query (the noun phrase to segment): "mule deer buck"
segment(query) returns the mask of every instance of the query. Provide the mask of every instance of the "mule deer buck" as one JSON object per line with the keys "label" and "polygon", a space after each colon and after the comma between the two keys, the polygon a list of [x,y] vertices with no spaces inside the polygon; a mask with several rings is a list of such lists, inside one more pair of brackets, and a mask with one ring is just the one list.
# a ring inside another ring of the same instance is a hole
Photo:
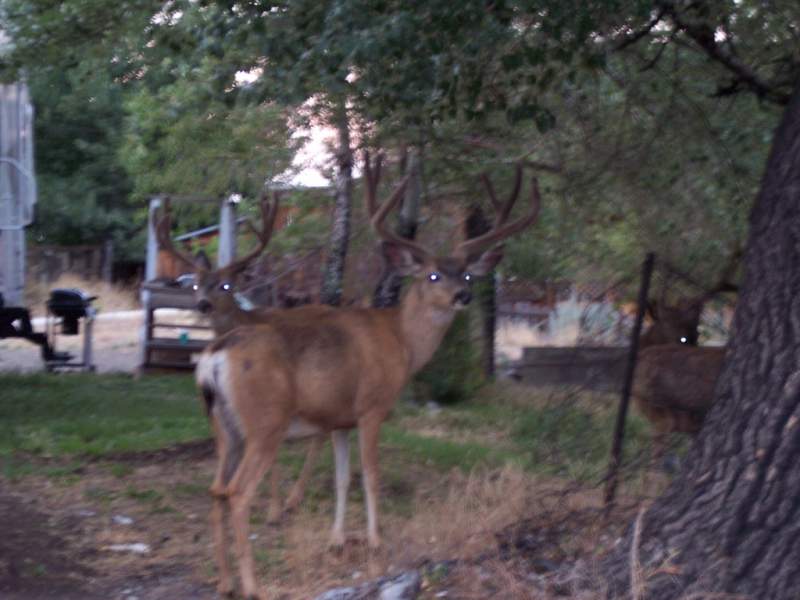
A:
{"label": "mule deer buck", "polygon": [[[205,255],[194,256],[176,250],[171,238],[171,215],[169,198],[165,200],[163,209],[158,218],[155,229],[159,247],[191,270],[195,274],[194,290],[197,310],[209,319],[214,334],[217,338],[239,326],[249,326],[268,321],[275,312],[275,308],[263,307],[247,310],[242,307],[236,297],[237,284],[245,270],[263,253],[271,238],[279,205],[279,196],[276,191],[270,204],[266,194],[262,196],[260,203],[261,228],[260,232],[250,221],[246,222],[256,236],[257,244],[251,252],[227,265],[214,270]],[[302,500],[307,483],[324,441],[323,436],[315,436],[312,440],[300,475],[288,495],[283,510],[293,511]],[[267,518],[270,523],[278,522],[283,512],[279,498],[280,473],[277,468],[272,470],[270,483],[271,497]],[[314,311],[325,312],[333,309],[320,305],[309,308],[306,313]],[[293,313],[289,312],[283,318],[291,318]]]}
{"label": "mule deer buck", "polygon": [[664,454],[669,434],[674,433],[696,434],[700,429],[707,413],[713,404],[715,386],[724,359],[725,347],[697,347],[700,318],[704,305],[714,296],[723,292],[733,291],[737,288],[729,282],[738,263],[739,253],[735,252],[718,283],[699,296],[682,300],[671,306],[662,301],[648,305],[648,310],[655,323],[640,337],[640,348],[631,393],[637,409],[650,422],[653,432],[650,464],[655,466]]}
{"label": "mule deer buck", "polygon": [[449,256],[435,256],[422,246],[393,234],[383,222],[402,197],[407,180],[403,180],[388,200],[378,208],[375,201],[381,160],[374,167],[366,157],[366,200],[374,229],[382,240],[382,251],[389,265],[414,279],[398,306],[387,308],[344,307],[322,314],[301,306],[293,311],[308,318],[273,318],[267,323],[234,330],[211,344],[199,360],[196,375],[215,434],[219,464],[210,490],[213,497],[212,520],[220,592],[229,593],[234,589],[228,559],[224,515],[229,509],[243,593],[246,598],[266,598],[257,590],[249,534],[249,510],[260,480],[273,465],[280,445],[287,438],[331,431],[334,444],[336,503],[330,544],[341,547],[345,541],[346,498],[350,480],[348,430],[358,429],[367,518],[367,541],[372,549],[381,545],[378,530],[378,445],[380,429],[410,376],[430,360],[457,312],[471,301],[470,279],[486,273],[502,258],[501,241],[534,223],[539,209],[539,190],[534,179],[529,213],[508,223],[508,214],[518,194],[512,194],[499,212],[493,228],[484,235],[460,243]]}

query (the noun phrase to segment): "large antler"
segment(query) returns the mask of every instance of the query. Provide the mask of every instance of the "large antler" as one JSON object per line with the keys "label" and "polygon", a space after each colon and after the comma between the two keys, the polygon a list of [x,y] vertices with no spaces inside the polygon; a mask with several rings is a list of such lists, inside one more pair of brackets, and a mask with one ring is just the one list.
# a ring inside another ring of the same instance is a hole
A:
{"label": "large antler", "polygon": [[496,196],[489,177],[484,172],[482,179],[496,213],[495,223],[491,230],[481,236],[464,241],[456,247],[455,254],[463,257],[469,261],[474,260],[487,249],[499,243],[506,238],[530,226],[538,217],[540,206],[540,196],[537,178],[532,178],[532,189],[530,201],[530,213],[509,223],[506,222],[509,216],[521,189],[522,171],[522,165],[517,165],[514,187],[505,203],[501,205]]}
{"label": "large antler", "polygon": [[191,256],[178,251],[173,244],[171,234],[171,213],[170,198],[166,197],[163,202],[163,206],[155,217],[155,232],[159,248],[165,251],[194,271],[199,267]]}
{"label": "large antler", "polygon": [[379,153],[373,166],[369,152],[365,150],[364,155],[365,195],[366,207],[371,220],[372,226],[378,235],[385,240],[393,243],[406,249],[416,258],[421,261],[427,260],[431,255],[424,247],[394,233],[386,227],[384,222],[387,215],[399,202],[403,195],[409,179],[408,175],[403,178],[389,199],[377,208],[377,191],[382,165],[382,157]]}
{"label": "large antler", "polygon": [[250,262],[261,254],[268,244],[273,232],[280,200],[280,194],[276,190],[273,194],[273,202],[269,203],[269,197],[266,192],[262,193],[260,202],[261,226],[260,232],[249,219],[246,222],[251,231],[255,234],[259,241],[256,247],[246,255],[234,261],[226,267],[233,271],[240,271],[247,267]]}

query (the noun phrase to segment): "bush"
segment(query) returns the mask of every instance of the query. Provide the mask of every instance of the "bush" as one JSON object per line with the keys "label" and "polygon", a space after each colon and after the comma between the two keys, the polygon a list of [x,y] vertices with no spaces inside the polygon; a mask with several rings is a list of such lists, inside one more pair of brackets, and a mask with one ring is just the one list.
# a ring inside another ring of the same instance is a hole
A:
{"label": "bush", "polygon": [[415,377],[412,384],[415,398],[419,402],[432,401],[442,404],[453,404],[470,398],[484,382],[480,361],[480,350],[477,343],[472,338],[469,314],[465,311],[457,315],[440,346],[429,363]]}

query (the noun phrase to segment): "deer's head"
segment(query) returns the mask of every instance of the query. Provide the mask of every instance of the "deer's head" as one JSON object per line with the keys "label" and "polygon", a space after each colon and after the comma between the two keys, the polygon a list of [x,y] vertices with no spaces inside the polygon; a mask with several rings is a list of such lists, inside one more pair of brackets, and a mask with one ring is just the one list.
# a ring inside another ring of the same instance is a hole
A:
{"label": "deer's head", "polygon": [[[665,344],[684,344],[694,346],[698,345],[700,319],[706,303],[719,293],[737,291],[737,286],[731,282],[741,260],[741,251],[737,249],[731,255],[717,281],[698,295],[681,299],[673,304],[668,303],[663,293],[660,300],[650,300],[646,305],[647,312],[653,323],[640,339],[640,346],[644,347]],[[674,273],[678,271],[670,267]]]}
{"label": "deer's head", "polygon": [[164,207],[156,223],[156,230],[159,247],[167,252],[190,269],[195,274],[194,290],[197,310],[206,315],[214,316],[227,314],[238,309],[238,304],[235,294],[240,283],[244,272],[266,247],[271,236],[279,203],[279,198],[276,192],[273,203],[269,202],[266,195],[262,196],[260,207],[262,224],[260,232],[248,219],[247,225],[255,234],[258,240],[256,247],[248,254],[223,267],[214,270],[206,255],[202,252],[193,257],[177,250],[172,243],[170,232],[171,220],[169,198],[165,200]]}
{"label": "deer's head", "polygon": [[384,223],[386,216],[399,202],[404,192],[408,177],[401,182],[388,201],[377,207],[376,197],[381,165],[380,157],[372,164],[367,154],[365,159],[366,195],[367,209],[372,218],[372,226],[382,239],[381,245],[385,261],[401,275],[414,277],[414,282],[409,293],[418,294],[424,301],[425,305],[444,311],[462,310],[472,299],[471,285],[474,278],[488,274],[503,257],[502,241],[506,238],[530,226],[537,218],[540,204],[540,199],[537,181],[533,178],[529,213],[511,222],[506,222],[521,189],[522,167],[517,167],[515,185],[508,199],[503,204],[498,201],[488,177],[484,175],[483,180],[497,214],[492,229],[483,235],[460,242],[448,256],[437,256],[419,244],[394,234]]}

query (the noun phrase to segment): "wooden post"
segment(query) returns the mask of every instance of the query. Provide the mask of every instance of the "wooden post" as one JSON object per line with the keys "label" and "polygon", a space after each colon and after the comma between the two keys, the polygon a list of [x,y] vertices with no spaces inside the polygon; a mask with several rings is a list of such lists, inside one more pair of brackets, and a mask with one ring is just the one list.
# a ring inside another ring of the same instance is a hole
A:
{"label": "wooden post", "polygon": [[643,262],[636,317],[631,337],[623,387],[617,416],[607,477],[606,476],[605,502],[606,512],[610,511],[613,504],[618,481],[618,476],[621,459],[624,437],[624,431],[639,346],[639,341],[648,297],[651,278],[655,259],[655,255],[650,251]]}
{"label": "wooden post", "polygon": [[232,195],[227,199],[221,202],[220,213],[218,247],[217,263],[218,267],[223,267],[233,262],[236,256],[236,206],[238,202],[238,196]]}

